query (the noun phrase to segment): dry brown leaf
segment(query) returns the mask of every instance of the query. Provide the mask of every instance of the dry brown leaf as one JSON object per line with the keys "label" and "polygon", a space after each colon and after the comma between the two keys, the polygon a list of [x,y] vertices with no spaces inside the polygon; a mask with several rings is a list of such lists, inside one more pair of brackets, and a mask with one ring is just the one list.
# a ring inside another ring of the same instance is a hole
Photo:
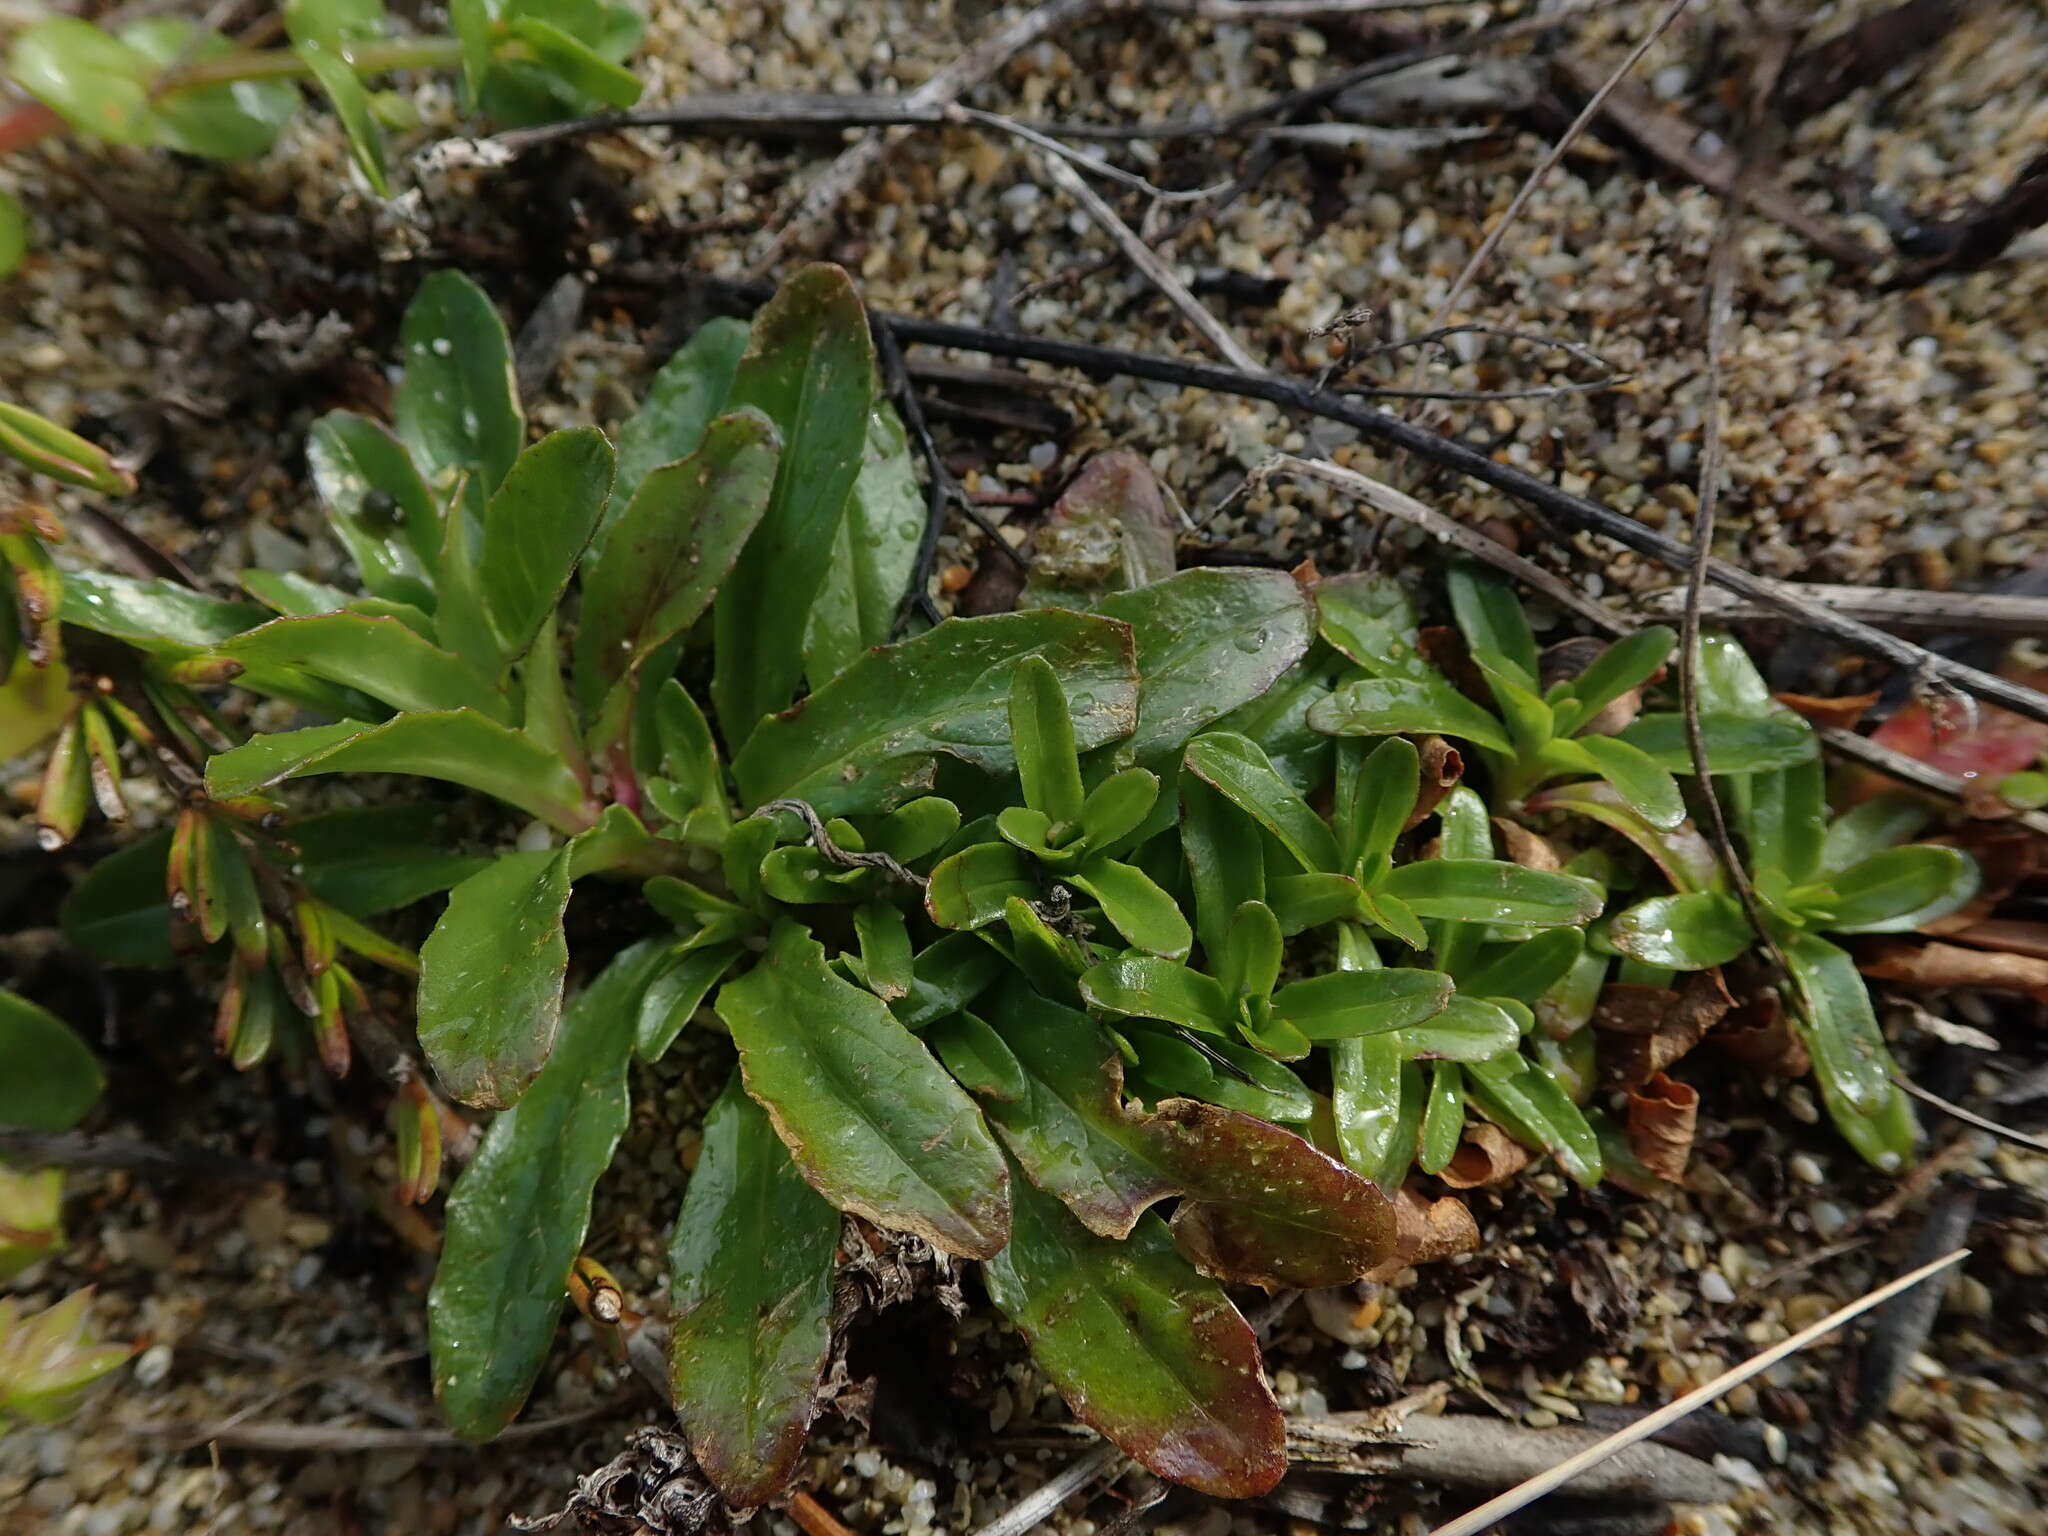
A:
{"label": "dry brown leaf", "polygon": [[1418,799],[1403,828],[1404,832],[1412,829],[1433,813],[1441,802],[1461,780],[1464,766],[1461,753],[1441,736],[1429,735],[1417,739],[1420,767]]}
{"label": "dry brown leaf", "polygon": [[2048,960],[2048,923],[2011,919],[1995,919],[1974,922],[1962,927],[1944,931],[1944,936],[1971,947]]}
{"label": "dry brown leaf", "polygon": [[1917,987],[1932,988],[1974,987],[2023,993],[2048,1003],[2048,959],[2013,953],[1974,949],[1946,943],[1917,944],[1903,940],[1880,940],[1862,945],[1858,954],[1858,967],[1867,976]]}
{"label": "dry brown leaf", "polygon": [[1467,1126],[1461,1144],[1439,1175],[1443,1183],[1456,1190],[1485,1187],[1505,1182],[1529,1163],[1532,1154],[1496,1126],[1485,1122],[1478,1122]]}
{"label": "dry brown leaf", "polygon": [[1627,1133],[1632,1147],[1642,1164],[1662,1178],[1675,1183],[1682,1178],[1696,1134],[1699,1095],[1690,1085],[1671,1079],[1661,1071],[1653,1074],[1642,1086],[1628,1093]]}
{"label": "dry brown leaf", "polygon": [[1616,1049],[1602,1056],[1603,1083],[1610,1087],[1637,1088],[1685,1056],[1735,1005],[1718,968],[1688,974],[1674,1000],[1667,1006],[1653,1034],[1632,1036],[1617,1033],[1611,1037]]}
{"label": "dry brown leaf", "polygon": [[1508,818],[1494,817],[1493,823],[1507,858],[1522,867],[1543,872],[1553,873],[1562,871],[1563,861],[1549,840]]}
{"label": "dry brown leaf", "polygon": [[1791,708],[1819,728],[1835,727],[1845,730],[1854,730],[1865,714],[1879,699],[1877,691],[1862,694],[1831,697],[1814,696],[1785,692],[1773,694],[1774,700]]}
{"label": "dry brown leaf", "polygon": [[1475,1220],[1463,1202],[1451,1196],[1430,1200],[1411,1184],[1403,1186],[1394,1199],[1398,1246],[1392,1256],[1362,1278],[1373,1281],[1388,1281],[1405,1268],[1435,1262],[1478,1248],[1480,1235]]}
{"label": "dry brown leaf", "polygon": [[1714,1032],[1716,1044],[1745,1064],[1770,1075],[1794,1078],[1803,1077],[1811,1068],[1811,1059],[1774,989],[1764,988],[1726,1017]]}

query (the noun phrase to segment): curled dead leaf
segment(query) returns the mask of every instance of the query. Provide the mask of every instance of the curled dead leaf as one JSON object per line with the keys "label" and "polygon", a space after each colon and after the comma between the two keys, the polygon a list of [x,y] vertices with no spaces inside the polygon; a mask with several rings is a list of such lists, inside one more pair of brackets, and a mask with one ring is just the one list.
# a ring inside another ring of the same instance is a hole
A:
{"label": "curled dead leaf", "polygon": [[1858,967],[1866,976],[1926,989],[1969,987],[2022,993],[2048,1003],[2048,959],[2023,954],[1975,949],[1939,942],[1919,944],[1903,940],[1880,940],[1862,945],[1858,953]]}
{"label": "curled dead leaf", "polygon": [[1653,985],[1613,982],[1603,987],[1592,1019],[1596,1027],[1610,1032],[1634,1036],[1655,1035],[1670,1007],[1679,999],[1675,989]]}
{"label": "curled dead leaf", "polygon": [[1434,1262],[1476,1249],[1480,1243],[1477,1224],[1464,1202],[1449,1196],[1431,1200],[1409,1185],[1404,1185],[1393,1200],[1397,1238],[1395,1252],[1363,1278],[1372,1281],[1389,1281],[1403,1269]]}
{"label": "curled dead leaf", "polygon": [[1531,1161],[1531,1153],[1495,1125],[1483,1121],[1467,1125],[1461,1144],[1441,1173],[1441,1181],[1456,1191],[1502,1184]]}
{"label": "curled dead leaf", "polygon": [[1696,1136],[1698,1092],[1688,1084],[1671,1079],[1660,1071],[1628,1094],[1627,1129],[1630,1143],[1643,1165],[1662,1178],[1672,1182],[1681,1180]]}
{"label": "curled dead leaf", "polygon": [[1819,728],[1836,728],[1854,730],[1865,714],[1879,699],[1878,691],[1835,697],[1814,696],[1785,692],[1774,694],[1776,701],[1789,707]]}
{"label": "curled dead leaf", "polygon": [[1958,928],[1934,930],[1961,944],[1977,948],[2048,960],[2048,923],[2014,919],[1992,919],[1972,922]]}
{"label": "curled dead leaf", "polygon": [[1615,1049],[1602,1052],[1602,1081],[1608,1087],[1637,1088],[1682,1058],[1735,1006],[1718,967],[1688,974],[1679,990],[1664,1010],[1653,1033],[1636,1036],[1615,1031],[1609,1036]]}
{"label": "curled dead leaf", "polygon": [[1464,764],[1460,751],[1441,736],[1429,735],[1417,739],[1420,768],[1418,799],[1403,828],[1405,833],[1433,814],[1442,801],[1461,780]]}
{"label": "curled dead leaf", "polygon": [[1508,818],[1494,817],[1493,824],[1508,859],[1523,867],[1547,873],[1560,872],[1563,868],[1563,860],[1548,839]]}
{"label": "curled dead leaf", "polygon": [[1811,1068],[1811,1059],[1775,989],[1763,988],[1725,1017],[1714,1033],[1717,1045],[1738,1060],[1768,1075],[1795,1078],[1804,1076]]}

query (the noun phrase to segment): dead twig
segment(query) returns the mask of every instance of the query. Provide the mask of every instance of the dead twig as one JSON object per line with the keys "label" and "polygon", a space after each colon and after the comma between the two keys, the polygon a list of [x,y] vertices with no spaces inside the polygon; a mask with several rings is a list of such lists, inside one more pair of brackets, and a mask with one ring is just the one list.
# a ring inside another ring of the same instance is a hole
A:
{"label": "dead twig", "polygon": [[[1838,727],[1826,727],[1819,730],[1823,742],[1838,751],[1901,781],[1961,803],[1969,798],[1969,786],[1962,779],[1866,737]],[[2048,837],[2048,811],[2030,810],[2015,812],[2008,820]]]}
{"label": "dead twig", "polygon": [[[456,1449],[481,1451],[489,1448],[448,1431],[428,1428],[413,1429],[330,1424],[260,1423],[245,1422],[208,1427],[171,1420],[147,1420],[123,1425],[126,1432],[137,1437],[168,1440],[187,1447],[208,1444],[275,1452],[336,1454],[390,1450]],[[607,1402],[551,1418],[512,1424],[490,1444],[497,1445],[543,1437],[619,1410],[621,1403]]]}
{"label": "dead twig", "polygon": [[[1866,587],[1824,583],[1784,583],[1789,593],[1879,627],[2020,637],[2048,632],[2048,597],[2012,593],[1935,592],[1912,588]],[[1724,593],[1712,593],[1705,596],[1702,613],[1720,622],[1776,617],[1768,606]],[[1641,594],[1634,605],[1658,617],[1675,615],[1684,605],[1684,587]]]}
{"label": "dead twig", "polygon": [[783,798],[765,802],[752,812],[749,819],[786,812],[794,815],[805,825],[811,845],[829,863],[842,868],[878,870],[921,891],[925,889],[927,882],[887,853],[854,851],[841,847],[831,837],[817,811],[806,800]]}
{"label": "dead twig", "polygon": [[1093,1448],[1061,1470],[1040,1487],[1022,1498],[1006,1512],[980,1529],[974,1536],[1027,1536],[1046,1522],[1066,1499],[1100,1478],[1115,1476],[1126,1463],[1126,1458],[1115,1446],[1105,1443]]}
{"label": "dead twig", "polygon": [[1978,1114],[1915,1083],[1902,1074],[1895,1073],[1892,1080],[1910,1096],[1961,1122],[2016,1145],[2048,1154],[2048,1137],[2023,1132]]}
{"label": "dead twig", "polygon": [[[1944,1276],[1941,1282],[1925,1286],[1892,1299],[1873,1316],[1857,1374],[1854,1422],[1865,1425],[1887,1409],[1912,1357],[1924,1346],[1953,1276]],[[1945,1180],[1914,1237],[1908,1261],[1923,1261],[1964,1244],[1977,1213],[1978,1195],[1975,1186],[1963,1178]]]}
{"label": "dead twig", "polygon": [[1060,157],[1046,156],[1041,163],[1049,179],[1107,233],[1141,274],[1161,292],[1208,346],[1229,365],[1250,375],[1266,371],[1243,347],[1224,324],[1197,299],[1151,247],[1140,238],[1070,164]]}
{"label": "dead twig", "polygon": [[852,1532],[809,1493],[800,1489],[788,1498],[785,1508],[791,1520],[808,1536],[853,1536]]}
{"label": "dead twig", "polygon": [[1880,1287],[1639,1420],[1477,1508],[1437,1528],[1431,1536],[1478,1536],[1492,1525],[1559,1488],[1590,1467],[1651,1436],[1849,1322],[1970,1256],[1968,1249],[1959,1248]]}
{"label": "dead twig", "polygon": [[52,1134],[0,1129],[0,1154],[10,1163],[26,1168],[56,1167],[110,1169],[156,1179],[262,1183],[285,1180],[289,1170],[272,1163],[234,1157],[199,1148],[161,1145],[129,1139],[73,1133]]}

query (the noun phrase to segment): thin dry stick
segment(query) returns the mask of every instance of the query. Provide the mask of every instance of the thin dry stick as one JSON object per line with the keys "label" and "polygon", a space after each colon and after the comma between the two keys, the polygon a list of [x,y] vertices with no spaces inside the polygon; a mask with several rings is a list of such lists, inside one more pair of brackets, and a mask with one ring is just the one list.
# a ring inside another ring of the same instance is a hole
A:
{"label": "thin dry stick", "polygon": [[[1858,587],[1839,583],[1782,583],[1787,592],[1881,627],[2016,636],[2038,636],[2048,632],[2048,597],[2011,593],[1937,592],[1911,588]],[[1719,620],[1748,620],[1778,616],[1769,606],[1717,591],[1708,595],[1702,611]],[[1647,612],[1666,615],[1681,611],[1685,589],[1674,588],[1643,594],[1637,604]]]}
{"label": "thin dry stick", "polygon": [[1916,1084],[1901,1074],[1894,1073],[1893,1081],[1907,1093],[1961,1122],[2013,1143],[2040,1152],[2048,1152],[2048,1138],[2026,1133],[1992,1120],[1940,1096]]}
{"label": "thin dry stick", "polygon": [[1115,1445],[1101,1444],[1068,1465],[1039,1488],[1026,1495],[1007,1511],[983,1527],[974,1536],[1024,1536],[1038,1529],[1066,1499],[1101,1476],[1114,1474],[1125,1462],[1123,1454]]}
{"label": "thin dry stick", "polygon": [[1065,159],[1048,155],[1041,162],[1049,178],[1111,236],[1135,267],[1169,300],[1213,351],[1233,368],[1255,375],[1269,371],[1255,361],[1217,317],[1202,304],[1155,251],[1143,241]]}
{"label": "thin dry stick", "polygon": [[1505,213],[1485,236],[1438,305],[1433,330],[1446,322],[1459,300],[1546,179],[1600,113],[1609,95],[1631,72],[1657,40],[1674,24],[1691,0],[1673,0],[1655,24],[1590,99],[1581,112],[1520,187]]}
{"label": "thin dry stick", "polygon": [[1477,1536],[1494,1524],[1562,1486],[1583,1471],[1628,1446],[1648,1438],[1866,1312],[1969,1257],[1970,1249],[1960,1248],[1869,1293],[1583,1451],[1433,1531],[1430,1536]]}
{"label": "thin dry stick", "polygon": [[[1105,10],[1126,6],[1131,0],[1047,0],[971,48],[905,98],[904,106],[916,110],[946,107],[997,72],[1009,59],[1058,29]],[[872,132],[842,152],[804,191],[785,223],[753,252],[751,264],[756,273],[769,271],[793,245],[822,223],[885,154],[895,135]]]}
{"label": "thin dry stick", "polygon": [[[122,1426],[127,1433],[141,1437],[166,1439],[190,1445],[211,1444],[280,1452],[332,1453],[432,1449],[480,1450],[485,1448],[448,1431],[428,1428],[409,1429],[368,1426],[284,1423],[246,1423],[199,1426],[154,1419]],[[618,1410],[620,1403],[608,1402],[547,1419],[514,1424],[502,1432],[495,1443],[537,1438]]]}
{"label": "thin dry stick", "polygon": [[1275,454],[1253,470],[1252,480],[1263,480],[1279,473],[1318,480],[1352,493],[1377,511],[1402,519],[1484,561],[1611,634],[1627,633],[1631,626],[1599,602],[1587,598],[1556,577],[1482,533],[1428,507],[1395,488],[1356,471],[1325,461],[1311,460],[1288,454]]}

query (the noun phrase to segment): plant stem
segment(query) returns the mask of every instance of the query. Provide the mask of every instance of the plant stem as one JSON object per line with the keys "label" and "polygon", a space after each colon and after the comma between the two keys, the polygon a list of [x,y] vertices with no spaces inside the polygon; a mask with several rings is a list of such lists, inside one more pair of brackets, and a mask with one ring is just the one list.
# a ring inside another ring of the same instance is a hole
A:
{"label": "plant stem", "polygon": [[[287,48],[244,52],[191,62],[160,80],[157,93],[164,95],[207,86],[245,81],[304,78],[311,72],[293,49]],[[359,76],[411,69],[448,69],[460,67],[463,53],[458,38],[434,36],[430,37],[366,41],[345,48],[343,58]]]}

